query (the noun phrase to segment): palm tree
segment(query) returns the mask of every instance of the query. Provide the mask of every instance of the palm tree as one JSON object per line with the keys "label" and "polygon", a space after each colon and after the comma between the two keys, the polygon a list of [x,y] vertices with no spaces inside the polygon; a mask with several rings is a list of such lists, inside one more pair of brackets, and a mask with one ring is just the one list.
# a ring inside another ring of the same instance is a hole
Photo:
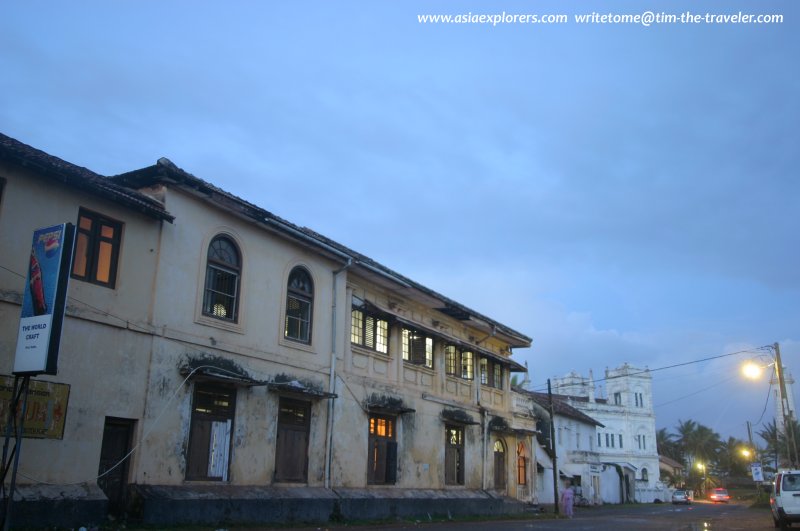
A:
{"label": "palm tree", "polygon": [[662,428],[656,431],[656,439],[657,451],[659,455],[666,456],[676,461],[681,461],[681,453],[674,434],[668,432],[666,428]]}
{"label": "palm tree", "polygon": [[680,420],[677,428],[676,441],[679,457],[689,469],[693,463],[693,456],[689,451],[694,434],[697,428],[697,423],[691,420],[684,421]]}
{"label": "palm tree", "polygon": [[771,422],[764,425],[764,429],[758,432],[758,436],[763,439],[767,446],[764,450],[764,455],[769,456],[770,466],[774,472],[776,471],[778,466],[778,450],[780,447],[780,435],[778,432],[778,427],[774,420]]}
{"label": "palm tree", "polygon": [[729,437],[727,441],[721,441],[717,456],[717,460],[720,473],[725,476],[747,476],[747,471],[746,458],[741,454],[742,449],[748,447],[743,441],[733,437]]}

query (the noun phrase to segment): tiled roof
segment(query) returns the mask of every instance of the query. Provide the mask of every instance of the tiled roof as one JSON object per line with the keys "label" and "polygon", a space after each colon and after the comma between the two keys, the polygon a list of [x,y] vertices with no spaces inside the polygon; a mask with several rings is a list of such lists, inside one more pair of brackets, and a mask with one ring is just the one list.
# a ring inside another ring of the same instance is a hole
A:
{"label": "tiled roof", "polygon": [[[605,427],[604,425],[588,415],[570,405],[568,401],[571,397],[564,395],[552,394],[554,414],[574,419],[582,422],[601,427]],[[514,390],[528,396],[540,406],[549,411],[550,403],[549,394],[530,391],[516,387]]]}
{"label": "tiled roof", "polygon": [[298,226],[272,213],[226,191],[178,167],[168,159],[162,157],[155,165],[112,177],[112,181],[122,186],[138,188],[165,181],[178,183],[208,197],[225,208],[260,222],[266,221],[271,222],[276,229],[292,237],[303,236],[320,248],[331,250],[345,260],[349,258],[358,265],[381,273],[440,302],[444,306],[439,310],[452,311],[484,321],[501,333],[514,339],[514,346],[529,346],[532,339],[525,335],[430,289],[363,255],[306,227]]}
{"label": "tiled roof", "polygon": [[85,168],[70,163],[41,151],[0,133],[0,159],[22,167],[30,168],[44,176],[121,204],[155,218],[172,222],[174,217],[167,212],[159,201],[140,192],[123,187],[112,182],[108,179]]}

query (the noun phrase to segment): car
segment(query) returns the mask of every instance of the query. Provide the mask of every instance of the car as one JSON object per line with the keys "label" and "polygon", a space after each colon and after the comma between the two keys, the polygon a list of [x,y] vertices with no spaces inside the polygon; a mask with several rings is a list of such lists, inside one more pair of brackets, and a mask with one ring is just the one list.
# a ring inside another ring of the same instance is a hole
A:
{"label": "car", "polygon": [[682,489],[678,489],[673,492],[672,497],[672,504],[684,504],[688,505],[691,504],[693,497],[691,491],[686,490]]}
{"label": "car", "polygon": [[728,503],[730,499],[730,496],[725,488],[715,488],[710,491],[709,498],[710,500],[715,503],[719,502],[724,503]]}
{"label": "car", "polygon": [[785,530],[790,524],[800,522],[800,470],[787,470],[778,472],[775,476],[773,487],[773,491],[770,497],[770,506],[775,527],[779,527]]}

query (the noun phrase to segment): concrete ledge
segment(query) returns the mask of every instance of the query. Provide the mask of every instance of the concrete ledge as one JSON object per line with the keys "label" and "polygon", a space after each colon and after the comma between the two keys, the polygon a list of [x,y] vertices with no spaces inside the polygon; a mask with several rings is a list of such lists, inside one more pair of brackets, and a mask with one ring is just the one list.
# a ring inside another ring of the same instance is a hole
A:
{"label": "concrete ledge", "polygon": [[340,510],[343,517],[350,520],[370,520],[400,518],[447,518],[469,516],[496,516],[523,513],[525,505],[521,502],[482,491],[459,489],[452,490],[375,488],[377,489],[335,489],[336,494],[340,497]]}
{"label": "concrete ledge", "polygon": [[104,523],[107,517],[108,501],[105,495],[97,485],[83,485],[60,486],[38,485],[34,486],[24,485],[16,487],[11,514],[11,522],[14,527],[74,527],[83,526],[90,527]]}
{"label": "concrete ledge", "polygon": [[327,522],[336,508],[337,497],[332,491],[320,488],[298,487],[277,488],[271,487],[245,487],[224,485],[214,486],[169,486],[132,485],[131,490],[137,515],[144,524],[163,525],[203,524],[207,525],[228,524],[285,523],[304,523]]}
{"label": "concrete ledge", "polygon": [[132,485],[133,497],[137,506],[137,514],[143,523],[150,525],[184,525],[325,523],[333,519],[366,520],[476,516],[498,516],[525,512],[525,505],[521,502],[482,491],[466,490],[402,489],[383,488],[367,489],[329,489],[308,487],[237,487],[226,485],[168,486]]}

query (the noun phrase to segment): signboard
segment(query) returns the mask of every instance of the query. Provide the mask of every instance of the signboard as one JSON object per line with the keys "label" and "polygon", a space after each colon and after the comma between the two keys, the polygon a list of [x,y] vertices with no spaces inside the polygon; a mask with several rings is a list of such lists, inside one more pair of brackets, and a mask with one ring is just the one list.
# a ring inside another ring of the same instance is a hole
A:
{"label": "signboard", "polygon": [[74,226],[68,223],[35,230],[30,254],[28,273],[25,285],[13,373],[17,375],[56,374],[58,354],[74,240]]}
{"label": "signboard", "polygon": [[[35,380],[31,379],[29,383],[29,388],[26,412],[26,416],[24,420],[23,437],[32,438],[63,439],[63,435],[70,389],[70,385]],[[9,418],[9,410],[13,401],[13,393],[14,377],[0,375],[0,418],[5,419]]]}
{"label": "signboard", "polygon": [[761,463],[751,463],[751,470],[752,476],[754,481],[760,481],[758,482],[764,481],[764,478]]}

